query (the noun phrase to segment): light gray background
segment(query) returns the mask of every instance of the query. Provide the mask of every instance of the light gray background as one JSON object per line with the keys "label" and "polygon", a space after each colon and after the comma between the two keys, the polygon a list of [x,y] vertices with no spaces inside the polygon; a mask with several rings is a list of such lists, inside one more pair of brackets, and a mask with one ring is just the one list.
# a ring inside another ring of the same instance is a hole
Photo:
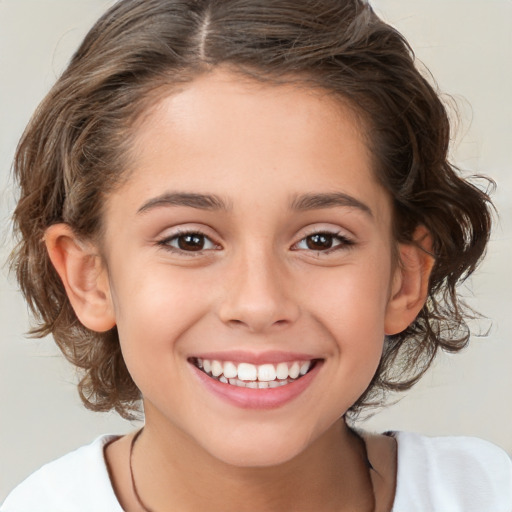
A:
{"label": "light gray background", "polygon": [[[376,10],[406,35],[419,57],[432,71],[442,90],[453,95],[461,113],[461,122],[453,144],[453,160],[469,173],[481,172],[490,174],[499,184],[494,199],[501,215],[485,263],[465,290],[466,297],[490,319],[474,326],[483,331],[490,327],[489,337],[473,337],[470,347],[462,354],[441,357],[419,385],[396,405],[374,416],[364,427],[377,430],[404,429],[430,434],[454,434],[475,435],[493,441],[512,453],[512,275],[510,262],[512,255],[512,104],[510,97],[512,90],[512,2],[508,0],[374,0]],[[28,311],[4,265],[0,272],[0,502],[14,485],[42,464],[106,432],[125,432],[135,427],[113,415],[88,412],[81,405],[74,386],[75,373],[58,354],[51,339],[36,341],[25,338],[23,334],[29,327]],[[61,71],[88,28],[112,1],[104,0],[0,0],[0,260],[4,263],[12,246],[9,234],[8,219],[13,206],[15,193],[9,180],[10,164],[17,141],[32,112]]]}

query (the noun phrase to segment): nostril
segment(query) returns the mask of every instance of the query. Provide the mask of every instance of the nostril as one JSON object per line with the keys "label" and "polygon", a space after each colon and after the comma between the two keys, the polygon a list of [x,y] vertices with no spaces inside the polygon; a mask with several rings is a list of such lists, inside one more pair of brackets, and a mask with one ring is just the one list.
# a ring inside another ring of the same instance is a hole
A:
{"label": "nostril", "polygon": [[264,319],[249,319],[246,321],[234,318],[236,319],[230,319],[227,323],[231,326],[235,328],[242,327],[247,327],[249,331],[253,332],[257,332],[265,330],[269,328],[282,328],[291,323],[290,321],[285,319],[265,321]]}
{"label": "nostril", "polygon": [[231,325],[243,325],[244,323],[243,321],[237,319],[233,319],[229,320],[229,322]]}

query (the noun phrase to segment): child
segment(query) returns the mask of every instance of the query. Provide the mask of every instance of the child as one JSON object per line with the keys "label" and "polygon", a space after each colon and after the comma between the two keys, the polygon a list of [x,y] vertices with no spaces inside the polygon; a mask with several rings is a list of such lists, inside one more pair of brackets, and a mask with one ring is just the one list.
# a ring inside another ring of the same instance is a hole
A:
{"label": "child", "polygon": [[67,358],[85,372],[78,390],[87,407],[101,411],[114,409],[127,418],[144,406],[145,428],[125,437],[106,436],[42,468],[13,491],[1,511],[275,511],[512,511],[512,463],[501,450],[480,440],[462,438],[430,439],[402,432],[372,435],[350,429],[349,419],[381,399],[384,391],[407,389],[426,371],[439,348],[456,352],[469,341],[464,312],[454,289],[475,269],[485,249],[490,229],[489,198],[457,175],[447,160],[449,124],[439,97],[415,68],[408,44],[362,1],[122,0],[93,27],[67,69],[35,114],[18,148],[14,169],[22,192],[14,218],[21,241],[12,260],[23,291],[40,322],[36,335],[52,334]]}

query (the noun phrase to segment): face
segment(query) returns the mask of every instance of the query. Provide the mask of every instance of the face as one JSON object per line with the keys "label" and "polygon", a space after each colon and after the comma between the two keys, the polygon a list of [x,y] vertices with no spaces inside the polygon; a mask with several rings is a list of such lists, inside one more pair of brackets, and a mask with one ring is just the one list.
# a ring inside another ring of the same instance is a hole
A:
{"label": "face", "polygon": [[293,458],[326,433],[367,388],[380,360],[391,299],[398,281],[392,257],[390,200],[372,174],[371,159],[352,111],[324,94],[291,86],[271,86],[246,81],[222,71],[200,77],[180,91],[161,100],[137,129],[132,169],[127,182],[109,197],[105,213],[104,253],[108,270],[110,296],[126,365],[144,397],[147,423],[177,434],[218,459],[237,465],[271,465]]}

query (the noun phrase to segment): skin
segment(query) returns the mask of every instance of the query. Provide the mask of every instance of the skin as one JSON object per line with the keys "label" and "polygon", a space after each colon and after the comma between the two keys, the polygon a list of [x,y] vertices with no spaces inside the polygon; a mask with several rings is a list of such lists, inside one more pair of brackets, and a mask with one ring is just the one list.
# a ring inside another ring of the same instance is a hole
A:
{"label": "skin", "polygon": [[[373,510],[372,487],[376,496],[376,510],[390,510],[395,487],[395,441],[381,436],[367,439],[368,453],[380,476],[370,475],[365,463],[364,444],[347,429],[342,416],[366,389],[379,363],[384,337],[407,328],[423,305],[431,263],[417,245],[395,245],[391,235],[391,200],[375,179],[368,150],[352,110],[325,94],[291,85],[269,86],[243,80],[224,69],[202,76],[181,90],[162,99],[137,128],[129,179],[106,200],[105,231],[101,247],[76,239],[68,225],[51,226],[46,235],[47,248],[80,321],[98,332],[116,325],[127,367],[142,393],[147,424],[134,450],[133,465],[139,493],[152,511],[232,510],[357,511]],[[223,353],[237,351],[254,358],[277,352],[305,354],[321,362],[305,391],[279,407],[265,409],[241,408],[211,393],[198,378],[189,358],[212,352]],[[106,457],[118,497],[125,510],[138,510],[127,469],[130,438],[124,437],[107,447]],[[216,209],[170,204],[168,193],[192,193],[219,197],[225,207]],[[344,200],[318,208],[292,206],[306,194],[336,194]],[[200,251],[179,249],[179,229],[202,234]],[[325,233],[329,247],[314,245],[313,233]],[[397,248],[402,266],[393,258]]]}

